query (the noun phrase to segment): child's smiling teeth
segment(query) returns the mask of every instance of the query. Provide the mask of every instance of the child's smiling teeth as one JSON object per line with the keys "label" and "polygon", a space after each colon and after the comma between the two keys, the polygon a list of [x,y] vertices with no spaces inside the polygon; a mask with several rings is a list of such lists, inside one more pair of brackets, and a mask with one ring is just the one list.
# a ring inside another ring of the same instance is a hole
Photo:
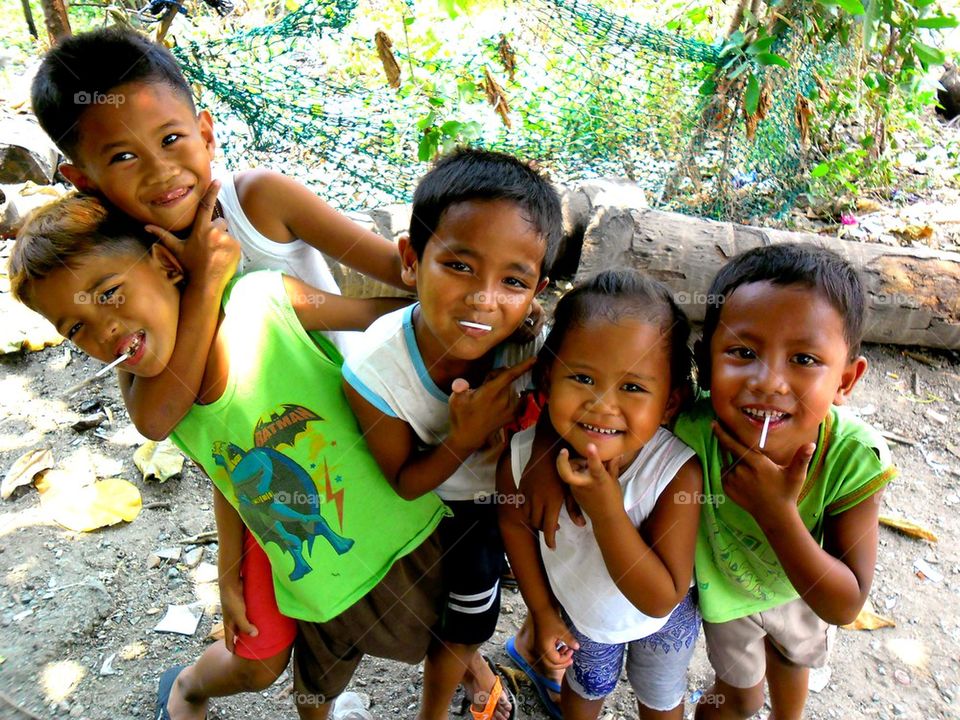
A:
{"label": "child's smiling teeth", "polygon": [[586,423],[580,423],[582,427],[583,427],[589,431],[592,432],[605,435],[613,435],[620,434],[621,431],[614,429],[607,428],[603,428]]}
{"label": "child's smiling teeth", "polygon": [[783,411],[769,410],[764,410],[753,408],[748,408],[746,407],[741,410],[749,416],[753,417],[760,420],[770,417],[771,421],[777,421],[785,418],[789,415]]}

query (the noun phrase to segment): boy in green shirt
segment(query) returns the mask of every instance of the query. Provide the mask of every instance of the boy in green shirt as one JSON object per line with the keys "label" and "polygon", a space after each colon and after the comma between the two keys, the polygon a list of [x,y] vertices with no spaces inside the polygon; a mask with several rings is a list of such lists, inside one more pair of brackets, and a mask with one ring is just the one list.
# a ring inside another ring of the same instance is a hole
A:
{"label": "boy in green shirt", "polygon": [[[207,697],[250,689],[250,679],[265,673],[270,681],[285,667],[295,632],[295,696],[301,717],[323,720],[365,653],[416,663],[425,655],[439,604],[439,548],[433,533],[447,509],[432,493],[413,501],[402,500],[388,484],[368,450],[341,388],[340,355],[316,330],[360,329],[399,304],[395,299],[359,300],[323,293],[294,278],[263,271],[235,279],[227,288],[212,347],[206,356],[195,404],[173,430],[176,442],[214,481],[224,613],[231,598],[241,598],[234,614],[249,619],[259,654],[243,655],[216,643],[193,666],[168,671],[162,684],[158,718],[204,717]],[[53,322],[59,331],[91,356],[107,363],[123,355],[125,371],[148,379],[164,371],[176,348],[184,270],[164,244],[145,241],[136,227],[109,215],[95,198],[70,195],[41,209],[25,223],[10,257],[12,294]],[[269,559],[258,583],[236,573],[260,547]],[[244,524],[257,541],[245,548]],[[300,621],[288,636],[285,618]]]}
{"label": "boy in green shirt", "polygon": [[696,351],[701,385],[711,393],[678,419],[674,433],[696,451],[704,467],[704,496],[695,565],[708,654],[716,674],[715,684],[698,705],[696,718],[747,718],[762,708],[767,678],[773,718],[801,718],[805,702],[809,669],[826,664],[832,626],[852,622],[868,597],[876,559],[880,491],[895,474],[886,445],[877,432],[842,409],[868,365],[860,350],[865,310],[863,287],[855,270],[836,254],[819,247],[786,244],[757,248],[735,257],[718,274],[711,285],[702,338]]}

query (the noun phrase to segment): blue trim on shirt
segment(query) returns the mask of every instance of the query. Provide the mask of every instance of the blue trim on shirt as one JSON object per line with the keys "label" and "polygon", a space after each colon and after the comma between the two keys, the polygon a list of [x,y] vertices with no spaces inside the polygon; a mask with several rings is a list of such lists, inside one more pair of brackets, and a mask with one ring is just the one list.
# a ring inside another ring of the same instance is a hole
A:
{"label": "blue trim on shirt", "polygon": [[384,399],[378,395],[362,382],[358,376],[345,364],[342,366],[342,373],[344,378],[350,385],[355,390],[368,402],[384,414],[391,417],[398,418],[398,416]]}
{"label": "blue trim on shirt", "polygon": [[411,358],[415,371],[423,386],[433,397],[446,404],[449,400],[449,396],[438,387],[428,372],[417,344],[413,323],[413,310],[418,307],[420,303],[415,303],[406,309],[403,316],[403,330],[407,348]]}

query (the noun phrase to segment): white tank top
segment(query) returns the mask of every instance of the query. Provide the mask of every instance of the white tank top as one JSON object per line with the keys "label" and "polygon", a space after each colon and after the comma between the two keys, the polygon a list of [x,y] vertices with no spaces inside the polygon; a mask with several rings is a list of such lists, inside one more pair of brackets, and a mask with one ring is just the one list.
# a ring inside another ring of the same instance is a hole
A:
{"label": "white tank top", "polygon": [[[266,269],[279,271],[297,278],[314,287],[333,294],[341,294],[322,252],[298,238],[286,243],[276,242],[262,235],[247,218],[240,203],[232,173],[224,171],[215,175],[222,184],[218,197],[229,232],[240,243],[242,255],[238,273],[243,273]],[[324,332],[345,356],[357,334],[350,332]]]}
{"label": "white tank top", "polygon": [[[548,549],[540,533],[540,553],[552,591],[579,631],[598,642],[613,644],[628,642],[648,636],[663,628],[669,616],[656,618],[645,615],[623,595],[610,576],[595,538],[589,516],[584,527],[575,525],[564,507],[560,514],[555,550]],[[619,479],[623,495],[624,507],[634,526],[638,528],[652,512],[660,495],[674,478],[679,470],[695,453],[666,429],[660,427],[654,436],[641,450],[634,462],[622,471]],[[520,477],[531,456],[535,427],[531,427],[514,435],[511,441],[511,465],[515,483],[519,486]]]}

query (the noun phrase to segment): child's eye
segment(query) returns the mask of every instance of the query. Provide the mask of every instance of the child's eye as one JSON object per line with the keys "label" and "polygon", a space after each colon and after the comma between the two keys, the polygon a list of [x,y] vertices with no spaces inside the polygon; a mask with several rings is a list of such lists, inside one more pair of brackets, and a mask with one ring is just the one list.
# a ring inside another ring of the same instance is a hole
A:
{"label": "child's eye", "polygon": [[512,287],[523,290],[528,289],[529,285],[524,281],[518,278],[508,278],[504,280],[505,284]]}
{"label": "child's eye", "polygon": [[72,340],[82,327],[82,323],[78,322],[69,328],[65,334],[65,338]]}
{"label": "child's eye", "polygon": [[455,271],[460,272],[470,272],[471,270],[469,266],[459,261],[451,261],[446,263],[446,266]]}
{"label": "child's eye", "polygon": [[575,382],[586,385],[593,385],[594,383],[593,378],[587,375],[583,374],[574,374],[569,377]]}
{"label": "child's eye", "polygon": [[107,304],[120,288],[120,285],[117,285],[110,288],[102,293],[98,296],[98,304]]}
{"label": "child's eye", "polygon": [[108,164],[113,164],[118,162],[122,162],[131,159],[135,157],[133,153],[127,152],[119,152],[112,156]]}
{"label": "child's eye", "polygon": [[174,142],[182,136],[176,133],[171,133],[163,138],[161,142],[163,146],[169,145]]}
{"label": "child's eye", "polygon": [[818,364],[819,360],[815,357],[811,355],[804,353],[800,353],[794,356],[794,362],[799,365],[804,366],[812,366]]}
{"label": "child's eye", "polygon": [[728,355],[741,360],[755,359],[756,355],[754,351],[748,348],[742,347],[734,347],[726,351]]}
{"label": "child's eye", "polygon": [[621,386],[621,388],[623,391],[631,393],[644,393],[648,391],[642,386],[635,383],[626,383]]}

